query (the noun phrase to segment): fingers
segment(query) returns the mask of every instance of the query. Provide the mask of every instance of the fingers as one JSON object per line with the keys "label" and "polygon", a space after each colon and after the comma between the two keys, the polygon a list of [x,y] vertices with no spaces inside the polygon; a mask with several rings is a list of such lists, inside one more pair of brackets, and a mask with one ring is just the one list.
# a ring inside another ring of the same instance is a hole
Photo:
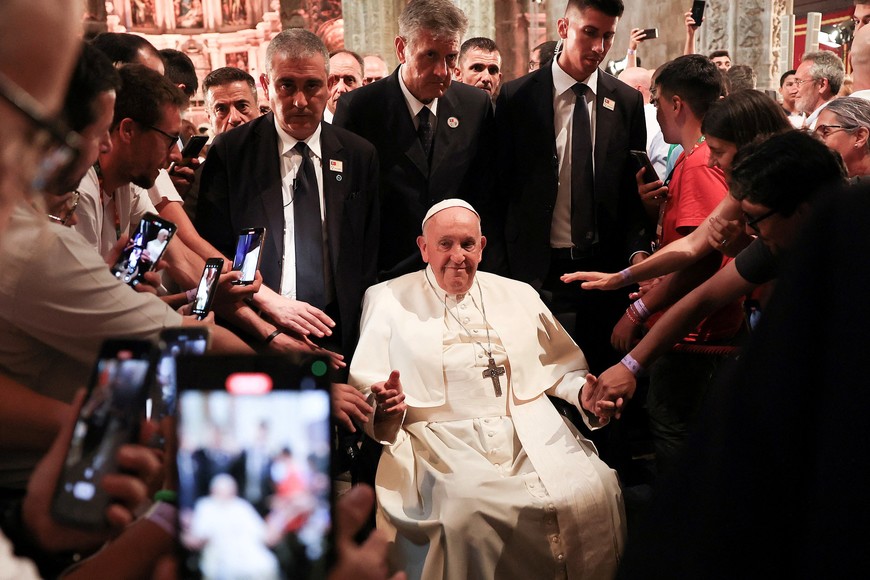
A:
{"label": "fingers", "polygon": [[164,477],[163,464],[154,449],[141,445],[131,445],[123,445],[118,451],[117,456],[118,466],[120,470],[133,474],[150,487],[156,488],[163,481]]}
{"label": "fingers", "polygon": [[398,370],[393,370],[385,384],[386,389],[396,390],[401,393],[402,389],[400,379],[400,374]]}
{"label": "fingers", "polygon": [[333,417],[338,423],[344,427],[351,433],[356,433],[356,428],[352,420],[348,414],[343,409],[339,409],[334,406],[333,409]]}
{"label": "fingers", "polygon": [[606,274],[599,272],[587,272],[580,271],[572,273],[566,273],[559,278],[566,283],[577,281],[594,281],[599,280],[607,276]]}
{"label": "fingers", "polygon": [[368,485],[356,485],[337,499],[336,512],[336,523],[337,541],[341,544],[353,543],[354,536],[360,531],[367,521],[374,504],[374,491]]}
{"label": "fingers", "polygon": [[158,288],[161,284],[161,279],[160,274],[154,271],[150,271],[143,274],[140,282],[133,287],[135,291],[149,293],[156,295],[158,294]]}

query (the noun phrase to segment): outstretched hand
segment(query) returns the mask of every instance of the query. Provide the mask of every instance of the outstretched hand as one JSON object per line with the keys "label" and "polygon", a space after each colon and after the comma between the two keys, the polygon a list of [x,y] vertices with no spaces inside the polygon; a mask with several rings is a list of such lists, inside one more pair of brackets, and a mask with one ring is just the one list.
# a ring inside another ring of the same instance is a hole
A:
{"label": "outstretched hand", "polygon": [[585,281],[581,284],[581,288],[585,290],[615,290],[630,284],[620,273],[610,273],[580,271],[572,273],[566,273],[560,277],[561,281],[565,283],[569,283],[577,281]]}
{"label": "outstretched hand", "polygon": [[376,417],[389,418],[404,413],[408,406],[404,403],[405,397],[401,383],[399,371],[393,370],[387,381],[374,384],[371,389],[375,396],[376,400]]}
{"label": "outstretched hand", "polygon": [[366,397],[357,389],[350,385],[342,383],[333,383],[331,388],[332,400],[332,411],[334,419],[346,428],[352,433],[356,432],[356,428],[354,424],[354,420],[360,423],[368,423],[368,416],[373,410],[366,400]]}

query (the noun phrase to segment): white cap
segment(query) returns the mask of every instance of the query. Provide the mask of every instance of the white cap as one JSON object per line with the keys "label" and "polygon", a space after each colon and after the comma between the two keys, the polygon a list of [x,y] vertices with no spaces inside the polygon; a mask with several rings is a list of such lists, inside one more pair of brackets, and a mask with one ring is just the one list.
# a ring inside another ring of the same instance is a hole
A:
{"label": "white cap", "polygon": [[469,203],[461,199],[455,198],[443,200],[433,205],[427,212],[421,224],[421,228],[425,227],[425,223],[435,214],[447,209],[455,207],[461,207],[467,209],[475,214],[480,221],[480,215]]}

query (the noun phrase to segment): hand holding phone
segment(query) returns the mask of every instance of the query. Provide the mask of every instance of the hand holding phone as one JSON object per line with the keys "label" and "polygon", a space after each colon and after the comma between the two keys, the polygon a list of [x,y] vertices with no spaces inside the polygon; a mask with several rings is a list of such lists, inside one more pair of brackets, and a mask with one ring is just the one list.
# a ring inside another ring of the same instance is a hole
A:
{"label": "hand holding phone", "polygon": [[645,169],[643,176],[644,183],[648,184],[659,180],[657,173],[650,160],[646,151],[638,150],[631,150],[630,153],[636,162],[638,172],[641,167]]}
{"label": "hand holding phone", "polygon": [[211,308],[216,292],[224,262],[223,258],[210,258],[206,263],[197,290],[196,296],[194,300],[191,313],[199,320],[205,318]]}
{"label": "hand holding phone", "polygon": [[242,229],[239,234],[233,264],[233,270],[237,270],[242,272],[241,278],[234,283],[236,284],[252,284],[256,277],[256,273],[259,267],[262,246],[265,238],[266,230],[262,227]]}
{"label": "hand holding phone", "polygon": [[701,26],[703,19],[706,1],[702,0],[694,0],[692,5],[691,14],[695,24],[694,25],[696,28]]}
{"label": "hand holding phone", "polygon": [[148,213],[143,216],[136,229],[131,235],[124,249],[111,269],[112,273],[119,279],[128,284],[135,286],[141,282],[143,274],[152,270],[164,253],[169,242],[177,229],[175,224],[166,220],[155,214]]}

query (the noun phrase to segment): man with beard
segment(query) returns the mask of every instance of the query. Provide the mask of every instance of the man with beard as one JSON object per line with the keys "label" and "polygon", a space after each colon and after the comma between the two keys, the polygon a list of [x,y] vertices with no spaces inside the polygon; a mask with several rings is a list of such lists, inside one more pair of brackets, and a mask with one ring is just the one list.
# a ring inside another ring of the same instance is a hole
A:
{"label": "man with beard", "polygon": [[842,85],[845,74],[845,67],[840,57],[831,52],[822,50],[805,54],[795,74],[795,81],[798,85],[798,92],[795,102],[795,109],[806,116],[803,127],[810,130],[814,129],[819,114],[829,101],[836,98]]}

